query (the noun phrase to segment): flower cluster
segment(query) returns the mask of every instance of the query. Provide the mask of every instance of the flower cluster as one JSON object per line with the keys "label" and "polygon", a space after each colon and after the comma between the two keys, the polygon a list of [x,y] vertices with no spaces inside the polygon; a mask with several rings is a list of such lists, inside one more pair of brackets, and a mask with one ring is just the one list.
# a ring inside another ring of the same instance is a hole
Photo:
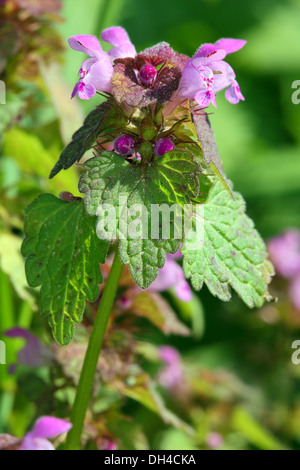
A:
{"label": "flower cluster", "polygon": [[271,259],[275,267],[277,274],[289,280],[289,295],[295,307],[300,311],[300,231],[294,229],[290,229],[283,234],[274,238],[269,241],[268,247]]}
{"label": "flower cluster", "polygon": [[90,58],[84,61],[79,71],[80,79],[74,89],[72,97],[78,94],[81,99],[89,100],[97,91],[113,94],[116,100],[131,106],[146,106],[155,100],[162,102],[170,101],[171,96],[179,102],[188,99],[193,99],[204,109],[211,103],[216,106],[215,94],[221,90],[226,89],[225,97],[230,103],[237,103],[244,98],[237,83],[234,71],[228,63],[222,60],[229,54],[239,50],[245,45],[246,41],[233,39],[221,39],[215,44],[203,44],[192,58],[179,54],[172,50],[168,44],[161,43],[138,54],[130,40],[126,31],[120,27],[112,27],[103,31],[101,35],[102,40],[114,46],[108,53],[104,52],[97,38],[89,35],[74,36],[69,39],[69,44],[74,50],[86,53]]}
{"label": "flower cluster", "polygon": [[87,100],[96,94],[96,91],[111,92],[112,88],[111,80],[114,72],[113,67],[113,61],[118,58],[135,57],[136,51],[124,29],[120,27],[113,27],[102,31],[101,37],[103,41],[107,42],[114,46],[108,53],[104,52],[99,41],[96,37],[89,35],[79,35],[69,38],[69,44],[74,50],[86,53],[90,58],[84,61],[79,71],[80,79],[73,91],[72,98],[78,94],[81,99]]}
{"label": "flower cluster", "polygon": [[227,88],[225,96],[230,103],[235,104],[244,99],[237,82],[235,78],[235,73],[229,64],[223,60],[226,55],[237,51],[245,45],[247,41],[232,39],[221,39],[215,45],[211,44],[205,44],[201,46],[195,55],[188,63],[183,71],[179,90],[179,94],[185,98],[193,99],[203,108],[207,107],[211,102],[216,108],[216,103],[215,94],[219,91]]}

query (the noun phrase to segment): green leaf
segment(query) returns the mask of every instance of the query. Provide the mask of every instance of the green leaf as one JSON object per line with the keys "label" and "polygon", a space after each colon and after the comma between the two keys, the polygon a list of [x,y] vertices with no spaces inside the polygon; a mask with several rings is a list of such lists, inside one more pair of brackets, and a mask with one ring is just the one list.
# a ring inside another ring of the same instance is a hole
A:
{"label": "green leaf", "polygon": [[181,251],[184,256],[183,265],[186,277],[191,279],[193,287],[199,291],[204,282],[213,294],[222,300],[227,301],[231,299],[230,285],[249,307],[260,307],[266,298],[270,300],[267,287],[273,273],[273,267],[267,259],[266,249],[263,241],[255,229],[252,221],[245,213],[245,203],[240,194],[234,193],[235,200],[232,199],[221,183],[217,182],[211,191],[207,204],[200,206],[201,210],[198,216],[198,230],[194,227],[193,231],[187,236]]}
{"label": "green leaf", "polygon": [[183,430],[190,435],[194,435],[194,431],[187,423],[182,420],[167,408],[162,397],[158,392],[147,374],[143,373],[135,377],[133,376],[126,381],[129,383],[118,383],[118,391],[125,396],[138,402],[158,415],[164,423],[172,425],[175,428]]}
{"label": "green leaf", "polygon": [[65,148],[56,164],[50,174],[50,179],[57,175],[61,170],[70,168],[74,163],[79,162],[87,150],[91,148],[98,138],[116,130],[126,124],[126,119],[123,113],[115,106],[108,102],[103,103],[89,114],[85,120],[83,125],[73,136],[71,143]]}
{"label": "green leaf", "polygon": [[61,191],[62,188],[69,190],[73,188],[77,184],[78,178],[77,172],[73,169],[64,175],[59,175],[55,180],[51,181],[48,180],[49,171],[50,171],[57,157],[58,151],[58,147],[55,141],[51,147],[46,148],[37,135],[16,127],[7,131],[4,136],[4,141],[3,150],[6,155],[13,157],[22,171],[30,175],[34,174],[44,179],[44,183],[49,191],[53,190],[57,191]]}
{"label": "green leaf", "polygon": [[35,300],[28,288],[24,271],[24,262],[20,253],[21,243],[21,238],[9,232],[0,232],[0,269],[8,275],[19,297],[24,301],[28,301],[32,309],[36,309]]}
{"label": "green leaf", "polygon": [[234,411],[232,418],[233,427],[236,431],[240,433],[246,438],[248,442],[262,450],[287,450],[289,449],[266,429],[243,407],[237,407]]}
{"label": "green leaf", "polygon": [[141,317],[147,318],[150,321],[162,331],[165,335],[173,334],[185,336],[189,336],[191,331],[179,320],[167,301],[161,296],[158,293],[148,292],[141,292],[134,297],[134,301],[130,308],[129,312]]}
{"label": "green leaf", "polygon": [[26,209],[25,224],[25,239],[22,246],[22,253],[26,260],[26,274],[29,285],[33,287],[41,286],[41,313],[48,321],[53,331],[54,338],[62,345],[68,344],[72,339],[74,332],[74,325],[81,322],[85,307],[85,299],[92,302],[96,300],[99,294],[99,284],[103,281],[98,263],[103,263],[107,252],[108,244],[98,239],[95,232],[95,219],[87,215],[82,200],[71,202],[63,201],[50,194],[42,194]]}
{"label": "green leaf", "polygon": [[[193,197],[197,197],[199,193],[199,183],[198,176],[200,172],[199,164],[195,162],[191,153],[183,150],[174,150],[161,158],[153,160],[150,164],[131,164],[121,157],[111,152],[102,152],[99,157],[88,160],[84,166],[85,172],[80,179],[79,186],[79,191],[86,194],[85,200],[87,212],[91,215],[98,215],[97,231],[98,237],[103,238],[103,221],[105,217],[99,213],[99,208],[105,204],[109,204],[115,211],[117,234],[111,238],[120,237],[120,255],[124,264],[129,264],[131,274],[136,283],[143,288],[149,287],[158,275],[158,269],[164,266],[167,253],[174,253],[179,249],[180,239],[174,235],[175,224],[182,223],[176,211]],[[151,211],[154,204],[160,206],[164,204],[169,208],[176,203],[174,218],[170,217],[166,224],[170,230],[169,234],[165,232],[159,226],[154,234],[151,230]],[[130,212],[136,204],[145,208],[142,214]],[[130,228],[134,228],[133,223],[138,225],[140,233],[130,234]],[[120,221],[128,220],[128,226],[124,228]],[[125,199],[124,203],[120,202],[120,197]]]}

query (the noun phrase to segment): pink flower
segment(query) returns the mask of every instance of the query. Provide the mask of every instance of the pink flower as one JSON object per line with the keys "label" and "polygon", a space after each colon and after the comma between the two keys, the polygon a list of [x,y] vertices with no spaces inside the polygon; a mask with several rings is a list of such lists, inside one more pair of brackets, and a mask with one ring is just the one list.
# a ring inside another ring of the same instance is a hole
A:
{"label": "pink flower", "polygon": [[284,233],[270,240],[268,244],[268,249],[277,274],[289,280],[289,285],[288,290],[290,299],[297,310],[300,310],[300,231],[296,229],[289,229]]}
{"label": "pink flower", "polygon": [[113,59],[130,57],[134,58],[137,54],[134,46],[131,42],[129,37],[126,31],[121,27],[115,26],[117,27],[111,27],[102,31],[101,36],[102,40],[114,46],[108,53]]}
{"label": "pink flower", "polygon": [[224,441],[222,436],[218,433],[216,432],[213,432],[209,433],[206,439],[207,444],[211,449],[215,449],[219,448],[223,445]]}
{"label": "pink flower", "polygon": [[108,450],[112,451],[117,450],[117,444],[112,441],[108,439],[105,439],[105,440],[102,446],[101,445],[101,450]]}
{"label": "pink flower", "polygon": [[300,311],[300,273],[298,276],[291,281],[289,288],[289,295],[292,302],[296,309]]}
{"label": "pink flower", "polygon": [[72,425],[65,421],[57,418],[51,417],[41,417],[36,423],[32,431],[26,434],[21,445],[18,450],[55,450],[52,444],[48,439],[53,438],[61,434],[67,433],[71,429]]}
{"label": "pink flower", "polygon": [[157,278],[148,289],[149,291],[156,292],[161,292],[169,289],[174,288],[177,297],[184,302],[189,302],[192,298],[192,292],[190,286],[186,280],[184,274],[182,267],[175,261],[171,258],[175,255],[168,255],[164,267],[160,270]]}
{"label": "pink flower", "polygon": [[96,37],[89,35],[79,35],[70,37],[68,41],[71,48],[77,51],[83,52],[91,58],[84,60],[79,72],[80,79],[75,86],[72,94],[72,98],[77,95],[84,100],[88,100],[95,95],[97,91],[106,92],[110,92],[112,88],[111,81],[113,74],[113,60],[117,58],[135,57],[136,53],[134,46],[131,43],[126,31],[120,27],[114,27],[106,29],[102,33],[102,39],[107,42],[111,43],[115,47],[107,53],[103,51],[100,42]]}
{"label": "pink flower", "polygon": [[161,360],[165,363],[165,367],[160,371],[158,378],[160,384],[165,388],[170,390],[176,388],[181,385],[184,379],[184,372],[181,357],[178,351],[174,348],[170,346],[161,346],[159,350],[159,355]]}
{"label": "pink flower", "polygon": [[[19,327],[15,327],[5,332],[5,336],[12,338],[21,338],[26,340],[26,344],[18,353],[18,363],[24,365],[37,368],[50,365],[53,359],[50,351],[37,337],[33,335],[27,330]],[[15,368],[15,364],[12,369],[12,373]]]}
{"label": "pink flower", "polygon": [[239,50],[247,43],[243,40],[227,39],[221,39],[215,44],[205,44],[201,46],[192,59],[190,59],[183,71],[181,81],[179,87],[179,95],[184,98],[193,99],[203,108],[207,107],[211,103],[216,107],[215,93],[226,88],[225,96],[228,101],[235,104],[244,99],[237,82],[235,79],[235,73],[228,63],[223,60],[226,55]]}
{"label": "pink flower", "polygon": [[166,345],[167,346],[161,346],[159,350],[159,355],[161,360],[167,365],[171,365],[175,363],[181,362],[181,358],[180,354],[177,349],[174,348]]}
{"label": "pink flower", "polygon": [[289,229],[285,233],[270,240],[268,244],[268,248],[270,255],[272,261],[278,274],[286,278],[293,278],[298,275],[300,275],[300,231],[293,229]]}

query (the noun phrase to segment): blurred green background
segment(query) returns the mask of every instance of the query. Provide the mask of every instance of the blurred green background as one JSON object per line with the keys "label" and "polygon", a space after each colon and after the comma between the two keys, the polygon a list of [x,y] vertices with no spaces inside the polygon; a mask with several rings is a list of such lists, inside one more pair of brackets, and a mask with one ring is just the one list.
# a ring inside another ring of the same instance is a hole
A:
{"label": "blurred green background", "polygon": [[[218,109],[208,109],[225,172],[246,199],[248,211],[265,241],[290,227],[300,228],[300,106],[292,103],[292,83],[300,78],[300,2],[295,0],[164,0],[141,1],[137,0],[64,0],[61,15],[64,21],[56,23],[54,28],[61,35],[65,50],[62,54],[61,67],[40,65],[40,78],[32,80],[20,79],[19,71],[10,76],[8,68],[3,74],[8,84],[7,107],[0,107],[0,116],[2,124],[1,185],[0,266],[2,270],[0,286],[0,327],[2,331],[16,324],[31,328],[43,338],[42,327],[32,310],[36,303],[35,294],[27,290],[22,261],[18,253],[22,228],[23,209],[40,191],[50,191],[57,195],[63,188],[76,193],[77,169],[68,170],[49,183],[47,177],[61,150],[96,101],[84,102],[69,99],[83,56],[67,47],[67,37],[76,34],[93,34],[99,37],[102,29],[116,24],[125,27],[138,52],[160,41],[167,41],[176,50],[191,56],[203,42],[214,42],[223,36],[248,40],[244,49],[228,57],[246,100],[235,106],[226,102],[222,92],[217,96]],[[279,304],[265,306],[259,311],[249,311],[236,296],[229,304],[223,304],[204,289],[198,295],[203,305],[201,324],[192,340],[173,337],[169,342],[181,351],[195,385],[194,426],[200,437],[214,430],[224,436],[223,448],[241,449],[300,448],[300,366],[291,364],[292,342],[300,337],[300,314],[290,305],[284,283],[275,280],[274,293],[279,296]],[[163,425],[158,418],[141,406],[129,402],[126,409],[142,427],[153,449],[185,449],[194,446],[188,434]],[[30,420],[26,414],[27,406],[14,408],[15,378],[2,370],[2,400],[0,408],[0,431],[23,432]],[[26,100],[31,113],[19,122],[20,96]],[[31,96],[30,82],[41,95],[38,107]],[[165,338],[156,333],[151,338],[156,345],[166,342]],[[204,371],[215,378],[208,385],[199,374]],[[224,384],[218,381],[218,374],[225,374]],[[183,315],[182,306],[175,305],[179,315]],[[10,60],[9,66],[13,71],[16,63]],[[15,125],[6,127],[10,118]]]}

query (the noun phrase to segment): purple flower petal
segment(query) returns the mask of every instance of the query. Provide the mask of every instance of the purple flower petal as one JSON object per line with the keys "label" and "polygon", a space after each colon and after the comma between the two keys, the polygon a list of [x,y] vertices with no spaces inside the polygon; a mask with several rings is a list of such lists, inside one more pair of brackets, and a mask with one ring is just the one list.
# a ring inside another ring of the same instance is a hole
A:
{"label": "purple flower petal", "polygon": [[166,367],[159,373],[158,380],[160,384],[160,385],[169,390],[176,388],[180,385],[181,385],[184,379],[184,375],[183,370],[181,364],[173,364],[171,365]]}
{"label": "purple flower petal", "polygon": [[91,58],[87,59],[83,62],[79,71],[80,78],[83,79],[84,79],[86,75],[94,64],[98,61],[98,59],[94,57],[95,58]]}
{"label": "purple flower petal", "polygon": [[72,93],[71,98],[72,99],[77,95],[79,91],[79,87],[81,83],[82,82],[77,82],[74,88]]}
{"label": "purple flower petal", "polygon": [[212,88],[213,88],[214,93],[216,93],[230,86],[235,79],[235,74],[232,68],[229,64],[224,61],[220,61],[216,62],[213,62],[209,65],[213,73],[214,80]]}
{"label": "purple flower petal", "polygon": [[193,296],[191,288],[189,284],[186,280],[182,280],[176,287],[175,289],[176,295],[181,301],[185,302],[189,302],[192,300]]}
{"label": "purple flower petal", "polygon": [[268,245],[268,249],[270,254],[271,259],[275,267],[276,272],[280,275],[287,278],[292,278],[297,277],[300,273],[300,231],[294,229],[290,229],[283,234],[279,236],[275,237],[269,241]]}
{"label": "purple flower petal", "polygon": [[186,98],[194,99],[196,93],[202,90],[206,91],[208,87],[208,83],[207,80],[214,80],[213,74],[212,70],[208,67],[203,66],[200,58],[190,60],[187,65],[182,72],[182,76],[180,84],[180,95]]}
{"label": "purple flower petal", "polygon": [[220,39],[220,40],[216,42],[216,46],[220,48],[225,50],[227,54],[229,54],[237,51],[244,47],[244,46],[247,42],[246,40],[234,39],[226,38],[228,39]]}
{"label": "purple flower petal", "polygon": [[171,259],[167,259],[164,267],[159,270],[158,276],[148,289],[149,291],[154,292],[161,292],[167,290],[176,285],[184,279],[184,275],[181,266],[175,261]]}
{"label": "purple flower petal", "polygon": [[204,65],[208,65],[212,62],[214,61],[218,61],[224,59],[226,56],[226,51],[212,44],[204,44],[199,48],[194,57],[197,58],[201,58],[201,63]]}
{"label": "purple flower petal", "polygon": [[18,450],[23,451],[51,451],[55,450],[54,446],[47,439],[39,438],[32,437],[29,433],[28,435],[26,435],[21,445]]}
{"label": "purple flower petal", "polygon": [[129,37],[126,31],[121,27],[112,27],[102,31],[101,36],[104,41],[111,44],[115,47],[109,51],[109,55],[114,59],[121,58],[132,57],[134,58],[137,54],[134,46],[131,42]]}
{"label": "purple flower petal", "polygon": [[72,428],[72,424],[64,420],[53,417],[41,417],[36,423],[32,432],[28,433],[32,438],[51,438],[67,432]]}
{"label": "purple flower petal", "polygon": [[96,57],[96,58],[100,57],[103,52],[101,45],[99,41],[95,36],[87,35],[76,35],[78,36],[73,36],[68,39],[68,42],[71,48],[74,50],[86,53],[88,55],[91,57]]}
{"label": "purple flower petal", "polygon": [[132,57],[133,59],[136,55],[136,50],[134,46],[130,43],[127,43],[123,45],[112,49],[111,49],[108,54],[114,59]]}
{"label": "purple flower petal", "polygon": [[35,341],[36,337],[31,334],[27,329],[24,329],[20,327],[16,327],[5,331],[5,336],[12,338],[22,338],[28,341],[32,340],[33,338]]}
{"label": "purple flower petal", "polygon": [[101,36],[102,40],[109,43],[114,46],[117,47],[121,46],[125,43],[129,43],[131,42],[129,37],[125,29],[121,27],[117,26],[113,27],[111,27],[106,29],[102,31]]}
{"label": "purple flower petal", "polygon": [[[84,82],[86,81],[80,81],[78,85],[78,95],[80,99],[84,100],[88,100],[92,98],[96,93],[97,90],[96,89],[93,85],[86,83]],[[76,89],[74,89],[73,94],[75,90]]]}
{"label": "purple flower petal", "polygon": [[183,366],[180,354],[176,349],[170,346],[161,346],[159,349],[159,357],[166,365],[160,372],[158,378],[160,384],[165,388],[170,389],[175,388],[182,383],[184,376]]}
{"label": "purple flower petal", "polygon": [[19,351],[18,356],[18,362],[21,364],[32,367],[39,367],[48,366],[51,362],[52,356],[49,350],[39,339],[39,338],[31,334],[28,330],[18,327],[5,331],[5,335],[12,338],[22,338],[26,340],[27,344]]}
{"label": "purple flower petal", "polygon": [[213,449],[216,449],[220,447],[224,444],[224,440],[222,436],[218,433],[214,432],[212,432],[207,436],[206,441],[208,446]]}
{"label": "purple flower petal", "polygon": [[240,88],[237,82],[235,80],[232,85],[225,91],[225,96],[228,101],[233,104],[238,104],[240,100],[244,101],[245,99],[241,92]]}
{"label": "purple flower petal", "polygon": [[294,279],[292,280],[289,288],[289,292],[290,298],[296,309],[300,311],[300,275],[299,275]]}
{"label": "purple flower petal", "polygon": [[173,347],[169,346],[165,345],[167,346],[161,346],[159,349],[159,356],[162,361],[166,363],[164,364],[170,365],[176,362],[181,361],[181,357],[178,351],[178,350]]}
{"label": "purple flower petal", "polygon": [[101,450],[108,450],[110,451],[117,450],[117,444],[112,441],[108,439],[106,439],[101,448]]}
{"label": "purple flower petal", "polygon": [[223,39],[214,44],[205,44],[201,46],[193,58],[188,62],[183,71],[178,91],[178,95],[184,98],[193,99],[203,108],[207,107],[211,102],[216,108],[215,94],[219,91],[229,87],[225,94],[227,100],[234,104],[244,99],[238,84],[235,79],[235,74],[232,68],[223,60],[228,53],[234,52],[244,46],[247,41],[230,39]]}
{"label": "purple flower petal", "polygon": [[180,251],[182,246],[182,243],[181,245],[177,252],[173,254],[167,254],[167,259],[182,259],[183,257],[183,256]]}
{"label": "purple flower petal", "polygon": [[113,74],[113,67],[109,55],[105,54],[95,63],[91,67],[85,77],[84,82],[91,85],[98,91],[106,92],[110,93],[112,86],[111,81]]}
{"label": "purple flower petal", "polygon": [[215,107],[217,107],[215,99],[215,96],[212,90],[202,90],[198,92],[197,92],[194,97],[195,100],[199,105],[202,108],[208,107],[211,102]]}

